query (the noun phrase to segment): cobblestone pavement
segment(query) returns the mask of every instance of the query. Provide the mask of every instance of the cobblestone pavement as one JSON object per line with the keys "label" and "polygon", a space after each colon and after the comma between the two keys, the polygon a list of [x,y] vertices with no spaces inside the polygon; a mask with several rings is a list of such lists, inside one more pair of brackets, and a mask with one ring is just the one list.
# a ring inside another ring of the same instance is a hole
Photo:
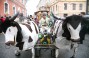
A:
{"label": "cobblestone pavement", "polygon": [[[5,40],[4,35],[0,34],[0,58],[31,58],[31,54],[32,56],[30,49],[29,51],[21,52],[21,56],[18,57],[14,55],[14,52],[16,48],[14,47],[13,46],[8,49],[7,48],[4,43]],[[84,43],[79,45],[78,50],[76,54],[76,58],[89,58],[89,35],[86,35],[84,42]],[[66,49],[59,49],[59,57],[57,58],[70,58],[71,54],[71,51],[69,51]],[[50,50],[42,50],[41,53],[41,57],[39,58],[53,58],[51,57],[50,57],[50,53],[51,55]]]}

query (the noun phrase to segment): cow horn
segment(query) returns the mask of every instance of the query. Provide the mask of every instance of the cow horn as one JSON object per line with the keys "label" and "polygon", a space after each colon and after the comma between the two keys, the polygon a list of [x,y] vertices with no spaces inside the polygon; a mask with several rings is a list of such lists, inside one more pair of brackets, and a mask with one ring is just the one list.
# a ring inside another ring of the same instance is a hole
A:
{"label": "cow horn", "polygon": [[19,12],[18,12],[9,20],[14,21],[19,14]]}
{"label": "cow horn", "polygon": [[55,18],[57,20],[64,20],[60,18],[59,18],[52,13],[54,12],[51,12],[51,13],[54,19]]}

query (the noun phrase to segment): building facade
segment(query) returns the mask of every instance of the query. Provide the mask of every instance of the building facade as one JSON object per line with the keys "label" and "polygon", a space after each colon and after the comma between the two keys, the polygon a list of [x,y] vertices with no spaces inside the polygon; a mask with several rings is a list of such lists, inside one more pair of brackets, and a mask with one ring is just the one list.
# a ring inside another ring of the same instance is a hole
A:
{"label": "building facade", "polygon": [[59,16],[66,17],[64,16],[69,16],[75,14],[80,14],[80,12],[86,12],[86,0],[51,0],[50,5],[50,11],[55,12],[53,13]]}
{"label": "building facade", "polygon": [[86,3],[86,14],[88,14],[89,16],[89,0],[87,0]]}
{"label": "building facade", "polygon": [[19,12],[24,14],[25,17],[26,15],[26,10],[25,5],[27,1],[28,0],[0,0],[0,15],[2,16],[7,15],[11,16],[14,15],[18,10]]}

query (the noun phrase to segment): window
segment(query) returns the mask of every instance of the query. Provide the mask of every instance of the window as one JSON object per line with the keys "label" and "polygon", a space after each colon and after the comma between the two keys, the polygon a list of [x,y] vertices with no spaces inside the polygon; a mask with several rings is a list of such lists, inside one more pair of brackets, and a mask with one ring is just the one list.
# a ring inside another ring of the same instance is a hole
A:
{"label": "window", "polygon": [[53,7],[53,12],[54,10],[54,5]]}
{"label": "window", "polygon": [[52,11],[52,7],[51,6],[50,11]]}
{"label": "window", "polygon": [[79,10],[82,10],[83,6],[83,4],[79,4]]}
{"label": "window", "polygon": [[24,0],[22,0],[23,5],[24,4]]}
{"label": "window", "polygon": [[57,4],[56,6],[56,12],[57,10]]}
{"label": "window", "polygon": [[52,12],[53,10],[53,5],[52,7]]}
{"label": "window", "polygon": [[73,10],[76,10],[76,4],[73,3]]}
{"label": "window", "polygon": [[67,3],[64,3],[64,10],[67,10]]}
{"label": "window", "polygon": [[87,7],[88,15],[89,13],[89,4]]}
{"label": "window", "polygon": [[13,10],[13,14],[16,14],[16,7],[14,5]]}
{"label": "window", "polygon": [[9,7],[8,3],[4,3],[4,13],[8,14],[9,12]]}

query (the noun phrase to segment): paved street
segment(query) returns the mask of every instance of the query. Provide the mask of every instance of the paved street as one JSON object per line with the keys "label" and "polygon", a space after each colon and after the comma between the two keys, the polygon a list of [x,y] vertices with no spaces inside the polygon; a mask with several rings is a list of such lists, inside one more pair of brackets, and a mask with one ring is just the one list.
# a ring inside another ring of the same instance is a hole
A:
{"label": "paved street", "polygon": [[[29,50],[30,51],[21,52],[21,56],[17,57],[14,55],[14,50],[17,48],[11,47],[8,49],[6,49],[4,42],[5,41],[4,37],[5,36],[0,34],[0,58],[31,58],[31,51]],[[89,35],[86,35],[84,42],[84,44],[80,45],[79,46],[78,50],[76,54],[76,58],[89,58]],[[71,55],[71,51],[69,51],[65,49],[60,49],[59,52],[59,57],[57,58],[69,58]],[[51,58],[50,55],[50,50],[42,50],[41,53],[41,57],[39,58]]]}

